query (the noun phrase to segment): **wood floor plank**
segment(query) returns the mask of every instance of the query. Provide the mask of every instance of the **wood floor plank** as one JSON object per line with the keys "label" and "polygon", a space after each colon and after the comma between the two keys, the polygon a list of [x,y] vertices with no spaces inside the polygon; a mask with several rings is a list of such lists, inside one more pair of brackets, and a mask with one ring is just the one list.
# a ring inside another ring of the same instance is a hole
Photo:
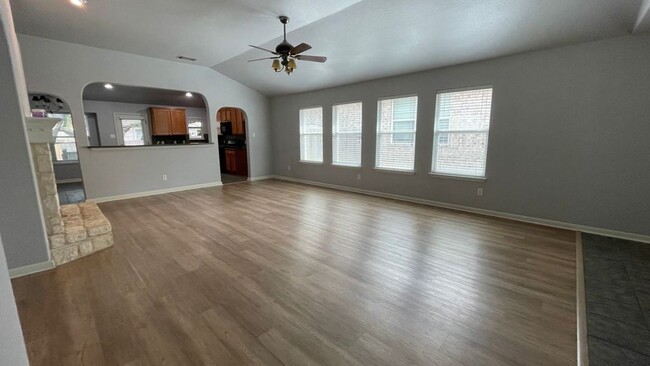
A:
{"label": "wood floor plank", "polygon": [[268,365],[470,365],[574,365],[576,361],[575,276],[575,236],[574,232],[369,196],[272,180],[267,180],[104,203],[100,207],[112,223],[116,245],[111,248],[47,272],[12,280],[31,365],[215,365],[263,364]]}

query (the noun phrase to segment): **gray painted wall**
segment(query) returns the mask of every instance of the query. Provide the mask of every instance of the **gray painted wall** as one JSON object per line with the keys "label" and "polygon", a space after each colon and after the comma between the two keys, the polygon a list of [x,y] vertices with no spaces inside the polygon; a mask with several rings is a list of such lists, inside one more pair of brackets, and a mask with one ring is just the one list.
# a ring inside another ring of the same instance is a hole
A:
{"label": "gray painted wall", "polygon": [[[174,107],[176,106],[158,105],[151,105],[128,103],[108,102],[104,101],[84,100],[83,103],[85,113],[96,113],[97,117],[97,122],[100,140],[102,146],[117,146],[117,140],[115,137],[116,132],[115,127],[115,121],[114,117],[115,113],[134,113],[148,115],[148,109],[153,106],[168,107]],[[186,110],[186,118],[198,117],[203,119],[204,123],[210,121],[205,108],[183,107],[175,107],[181,108]],[[204,131],[206,134],[208,131]]]}
{"label": "gray painted wall", "polygon": [[1,238],[0,239],[0,329],[2,329],[2,336],[0,336],[0,365],[29,365],[25,344],[11,284],[8,269]]}
{"label": "gray painted wall", "polygon": [[0,135],[0,202],[0,231],[3,235],[5,255],[10,269],[50,260],[45,229],[41,211],[31,158],[31,154],[27,139],[23,116],[28,106],[27,95],[22,75],[13,73],[12,60],[17,63],[19,50],[12,41],[16,38],[11,21],[11,14],[7,1],[2,0],[0,18],[2,25],[0,29],[0,109],[0,123],[3,131]]}
{"label": "gray painted wall", "polygon": [[[272,104],[274,172],[280,175],[521,215],[650,236],[650,66],[650,36],[624,37],[519,55],[311,92],[273,98]],[[492,117],[487,163],[487,182],[472,182],[447,179],[430,176],[436,90],[489,84],[494,86]],[[374,170],[377,98],[415,93],[419,96],[415,175],[398,174]],[[331,167],[331,108],[333,104],[348,101],[363,101],[362,169]],[[299,164],[299,108],[319,105],[324,107],[324,165]],[[484,197],[478,197],[475,190],[484,186]]]}
{"label": "gray painted wall", "polygon": [[57,182],[63,182],[73,180],[82,180],[82,175],[81,168],[79,163],[71,163],[68,162],[64,163],[54,163],[54,171],[55,177]]}
{"label": "gray painted wall", "polygon": [[[94,82],[109,82],[119,85],[134,85],[167,89],[196,91],[206,97],[211,127],[212,141],[216,141],[216,112],[223,106],[241,107],[248,115],[248,128],[249,166],[252,177],[268,175],[272,172],[271,159],[269,113],[270,104],[267,97],[208,68],[181,63],[162,60],[23,35],[19,35],[28,87],[30,91],[60,95],[70,106],[76,131],[84,131],[82,97],[82,91],[85,85]],[[169,147],[134,149],[88,149],[80,146],[79,153],[85,188],[89,199],[216,182],[220,181],[218,145],[207,146]],[[87,146],[85,139],[78,139],[78,145]],[[160,177],[166,173],[169,179],[163,183]]]}

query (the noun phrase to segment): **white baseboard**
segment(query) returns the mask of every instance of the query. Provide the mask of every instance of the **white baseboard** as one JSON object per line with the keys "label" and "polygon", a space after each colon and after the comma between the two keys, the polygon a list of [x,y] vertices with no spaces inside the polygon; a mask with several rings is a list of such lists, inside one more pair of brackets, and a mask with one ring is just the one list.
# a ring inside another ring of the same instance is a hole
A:
{"label": "white baseboard", "polygon": [[196,189],[213,187],[222,185],[221,180],[216,182],[206,183],[172,188],[157,190],[148,191],[128,194],[101,197],[97,198],[91,198],[86,201],[90,202],[97,203],[128,199],[148,196],[157,195],[176,192]]}
{"label": "white baseboard", "polygon": [[78,183],[84,181],[80,178],[74,178],[70,179],[62,179],[56,180],[56,184],[74,183]]}
{"label": "white baseboard", "polygon": [[275,178],[275,176],[273,175],[267,175],[265,176],[249,177],[248,180],[251,181],[255,181],[271,179]]}
{"label": "white baseboard", "polygon": [[562,222],[491,210],[477,208],[461,205],[417,198],[407,196],[391,194],[368,190],[307,180],[277,175],[273,177],[282,180],[305,184],[351,192],[367,195],[394,199],[409,202],[473,213],[502,218],[523,222],[576,231],[640,242],[650,243],[650,236],[611,230]]}
{"label": "white baseboard", "polygon": [[55,268],[56,266],[53,260],[48,260],[50,261],[41,262],[12,269],[9,270],[9,274],[10,278],[15,278],[24,276],[44,271]]}

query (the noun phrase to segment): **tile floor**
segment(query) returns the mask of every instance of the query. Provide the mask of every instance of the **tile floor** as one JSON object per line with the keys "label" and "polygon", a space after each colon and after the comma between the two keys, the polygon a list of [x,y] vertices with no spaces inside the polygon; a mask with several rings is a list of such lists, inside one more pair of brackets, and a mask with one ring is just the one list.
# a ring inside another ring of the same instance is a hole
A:
{"label": "tile floor", "polygon": [[222,174],[221,176],[222,184],[226,184],[244,182],[248,180],[248,177],[244,176],[240,176],[227,174]]}
{"label": "tile floor", "polygon": [[57,184],[57,190],[59,197],[59,201],[60,205],[81,203],[85,202],[85,194],[84,187],[82,182],[77,182],[73,183],[65,183]]}
{"label": "tile floor", "polygon": [[590,365],[650,365],[650,244],[640,243],[588,234],[582,234],[583,242],[587,307],[587,328]]}

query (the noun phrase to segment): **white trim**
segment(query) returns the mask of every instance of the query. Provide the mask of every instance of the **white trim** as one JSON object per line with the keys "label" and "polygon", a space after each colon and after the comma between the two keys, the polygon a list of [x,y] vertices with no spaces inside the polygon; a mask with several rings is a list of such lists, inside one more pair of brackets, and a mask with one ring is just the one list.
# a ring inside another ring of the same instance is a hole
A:
{"label": "white trim", "polygon": [[81,178],[72,178],[70,179],[64,179],[56,180],[56,184],[57,184],[76,183],[81,182],[84,180]]}
{"label": "white trim", "polygon": [[276,177],[272,175],[267,175],[265,176],[249,177],[248,180],[251,181],[257,181],[264,180],[273,179]]}
{"label": "white trim", "polygon": [[56,266],[53,260],[49,260],[47,261],[41,262],[12,269],[9,270],[9,275],[11,279],[24,276],[44,271],[55,268]]}
{"label": "white trim", "polygon": [[348,169],[359,170],[363,167],[360,165],[353,165],[338,163],[332,163],[331,166],[337,168],[343,168]]}
{"label": "white trim", "polygon": [[374,191],[331,184],[277,175],[274,178],[282,180],[334,189],[379,197],[389,198],[397,200],[450,209],[460,211],[508,219],[512,220],[557,228],[594,234],[640,242],[650,243],[650,236],[624,232],[569,223],[520,215],[497,211],[477,208],[455,204],[436,201]]}
{"label": "white trim", "polygon": [[[205,133],[204,126],[205,128],[205,118],[197,117],[187,117],[186,120],[186,125],[188,132],[188,140],[192,141],[193,140],[197,140],[201,141],[204,140],[203,134],[204,135]],[[190,130],[189,124],[195,122],[197,122],[195,121],[201,122],[201,136],[198,138],[193,138],[189,137],[189,128]]]}
{"label": "white trim", "polygon": [[480,182],[484,182],[488,179],[484,176],[474,176],[458,175],[439,173],[431,172],[429,173],[428,173],[431,177],[445,179],[449,179],[467,181]]}
{"label": "white trim", "polygon": [[149,196],[164,194],[189,190],[204,188],[214,187],[218,186],[222,186],[221,180],[216,182],[206,183],[186,186],[164,189],[148,191],[141,192],[121,195],[109,196],[87,199],[87,202],[99,203],[104,202],[114,201]]}
{"label": "white trim", "polygon": [[586,313],[586,297],[585,290],[584,267],[583,253],[581,232],[577,231],[576,234],[576,300],[577,348],[577,366],[588,366],[589,362],[588,357],[587,322]]}
{"label": "white trim", "polygon": [[395,169],[387,168],[375,167],[372,169],[378,172],[390,173],[406,175],[414,175],[416,174],[414,169],[410,170],[400,169]]}
{"label": "white trim", "polygon": [[[121,121],[123,119],[142,120],[143,138],[143,142],[145,146],[151,144],[151,133],[149,130],[149,122],[146,114],[114,112],[114,117],[116,136],[118,146],[126,146],[124,140],[123,129]],[[133,145],[136,146],[143,146],[141,145]]]}

